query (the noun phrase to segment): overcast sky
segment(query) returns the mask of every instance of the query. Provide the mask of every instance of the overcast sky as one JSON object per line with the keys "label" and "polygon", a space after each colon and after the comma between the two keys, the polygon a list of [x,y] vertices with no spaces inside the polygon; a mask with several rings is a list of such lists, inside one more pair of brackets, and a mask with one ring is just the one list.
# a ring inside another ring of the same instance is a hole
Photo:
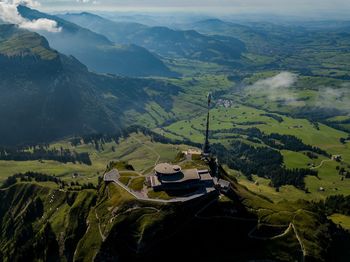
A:
{"label": "overcast sky", "polygon": [[100,10],[111,11],[115,10],[150,11],[192,11],[237,13],[259,13],[292,14],[327,12],[350,12],[350,0],[37,0],[41,5],[40,9],[45,10]]}

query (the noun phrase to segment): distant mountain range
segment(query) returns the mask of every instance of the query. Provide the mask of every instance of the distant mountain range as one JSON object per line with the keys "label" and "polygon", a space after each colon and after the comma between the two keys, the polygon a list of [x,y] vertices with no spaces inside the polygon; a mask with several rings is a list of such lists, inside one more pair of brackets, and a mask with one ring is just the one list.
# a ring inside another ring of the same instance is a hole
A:
{"label": "distant mountain range", "polygon": [[[242,24],[216,19],[208,19],[181,26],[185,30],[195,30],[200,33],[215,37],[218,35],[225,37],[233,37],[237,38],[245,44],[247,50],[244,54],[246,65],[245,69],[262,70],[294,70],[304,75],[317,76],[325,76],[333,78],[349,80],[350,78],[347,64],[340,61],[347,56],[350,39],[349,23],[345,22],[326,21],[313,21],[293,23],[292,24],[271,22],[272,21],[247,22],[241,21]],[[326,55],[329,50],[333,50],[332,58]]]}
{"label": "distant mountain range", "polygon": [[28,19],[34,19],[45,18],[56,21],[58,25],[63,30],[59,33],[43,32],[39,32],[46,37],[53,48],[66,55],[73,55],[83,63],[91,70],[102,73],[110,73],[127,76],[172,76],[176,75],[167,68],[157,55],[151,53],[144,48],[136,45],[116,45],[105,36],[91,31],[78,25],[67,21],[59,17],[47,14],[31,9],[25,6],[19,5],[18,10],[21,15]]}
{"label": "distant mountain range", "polygon": [[146,103],[154,99],[165,101],[171,100],[170,96],[179,91],[176,87],[151,80],[141,79],[135,79],[96,74],[89,72],[85,66],[73,57],[66,56],[50,48],[48,41],[38,34],[20,29],[13,25],[0,25],[0,113],[0,144],[13,144],[45,141],[76,134],[100,132],[112,132],[133,121],[133,119],[125,118],[124,113],[128,110],[142,112]]}
{"label": "distant mountain range", "polygon": [[246,49],[244,43],[234,37],[222,36],[210,36],[201,34],[193,30],[175,30],[162,26],[152,27],[146,26],[138,23],[118,22],[111,21],[96,15],[84,12],[77,14],[67,14],[59,16],[66,20],[79,25],[106,36],[113,41],[120,44],[136,44],[162,56],[171,57],[183,57],[189,59],[199,60],[209,62],[213,62],[221,64],[236,65],[238,64],[242,54]]}

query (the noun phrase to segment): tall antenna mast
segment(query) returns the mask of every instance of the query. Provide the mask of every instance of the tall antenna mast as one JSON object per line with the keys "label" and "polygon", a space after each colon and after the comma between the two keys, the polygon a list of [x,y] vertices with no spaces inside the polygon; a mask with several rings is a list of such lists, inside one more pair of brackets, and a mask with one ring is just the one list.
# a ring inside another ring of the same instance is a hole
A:
{"label": "tall antenna mast", "polygon": [[203,155],[208,156],[210,153],[209,135],[209,130],[210,112],[210,107],[211,103],[212,95],[211,93],[208,93],[207,99],[208,97],[207,112],[207,121],[206,125],[205,142],[203,148]]}

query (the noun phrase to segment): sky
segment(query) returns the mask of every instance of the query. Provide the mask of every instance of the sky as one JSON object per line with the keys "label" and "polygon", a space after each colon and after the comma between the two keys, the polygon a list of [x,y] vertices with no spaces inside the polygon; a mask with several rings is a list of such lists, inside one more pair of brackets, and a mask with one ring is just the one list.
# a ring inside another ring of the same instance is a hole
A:
{"label": "sky", "polygon": [[350,0],[39,0],[42,10],[87,10],[110,11],[184,11],[227,13],[264,13],[287,14],[316,13],[331,12],[335,13],[339,12],[344,13],[350,11]]}
{"label": "sky", "polygon": [[[53,24],[48,21],[39,20],[36,24],[28,23],[24,20],[20,21],[20,17],[14,14],[14,6],[23,3],[42,11],[56,13],[54,12],[81,11],[130,11],[142,13],[145,12],[161,12],[165,14],[169,12],[181,12],[200,13],[214,15],[223,14],[230,15],[232,14],[239,15],[268,16],[273,15],[285,17],[298,17],[316,19],[321,17],[321,20],[338,18],[344,20],[348,20],[350,11],[350,0],[0,0],[0,19],[13,23],[21,24],[24,27],[37,27],[41,28],[46,26],[50,30],[60,30]],[[6,19],[2,18],[7,15]]]}

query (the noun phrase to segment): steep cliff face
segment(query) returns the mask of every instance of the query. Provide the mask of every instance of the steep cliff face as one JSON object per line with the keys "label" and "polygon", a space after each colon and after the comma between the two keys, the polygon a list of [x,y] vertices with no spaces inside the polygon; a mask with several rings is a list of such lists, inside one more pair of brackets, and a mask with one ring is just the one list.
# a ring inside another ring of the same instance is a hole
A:
{"label": "steep cliff face", "polygon": [[61,72],[63,68],[59,55],[59,53],[51,49],[46,39],[40,35],[27,31],[18,29],[16,26],[4,24],[0,26],[0,63],[1,67],[0,74],[3,80],[16,77],[44,78],[47,76],[55,75]]}
{"label": "steep cliff face", "polygon": [[[89,72],[86,67],[73,57],[68,57],[59,53],[51,48],[45,38],[35,33],[19,29],[12,25],[0,25],[0,93],[0,144],[12,144],[36,142],[41,142],[77,134],[89,134],[97,132],[114,132],[128,123],[132,123],[133,119],[124,119],[124,111],[131,110],[142,111],[146,103],[154,99],[165,101],[171,101],[171,95],[178,92],[178,88],[151,80],[126,78],[107,75],[100,75]],[[157,90],[152,98],[146,90]]]}
{"label": "steep cliff face", "polygon": [[0,53],[0,62],[1,68],[0,75],[4,81],[5,80],[10,77],[15,77],[19,78],[26,77],[31,77],[32,79],[45,78],[45,76],[51,77],[58,74],[63,70],[61,61],[58,56],[51,60],[45,60],[35,55],[31,55],[19,54],[12,56],[5,55]]}

